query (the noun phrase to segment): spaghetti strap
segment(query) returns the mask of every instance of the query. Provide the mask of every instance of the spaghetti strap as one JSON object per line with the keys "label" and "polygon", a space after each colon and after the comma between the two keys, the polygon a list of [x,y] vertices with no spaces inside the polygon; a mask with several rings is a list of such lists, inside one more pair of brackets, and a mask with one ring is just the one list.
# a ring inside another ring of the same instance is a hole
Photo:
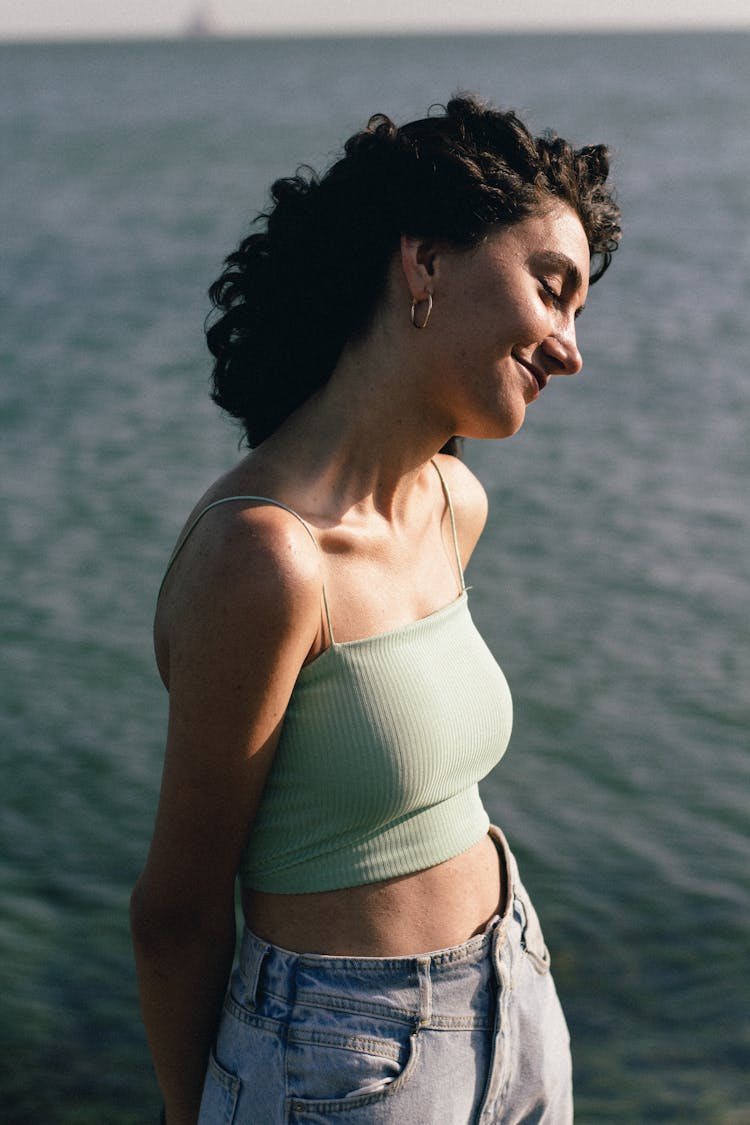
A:
{"label": "spaghetti strap", "polygon": [[435,460],[431,460],[431,463],[434,467],[440,480],[447,504],[449,513],[453,543],[455,552],[457,565],[460,578],[460,589],[463,594],[467,588],[466,586],[458,542],[457,531],[454,510],[450,492],[444,477],[438,465]]}
{"label": "spaghetti strap", "polygon": [[[209,504],[201,510],[191,523],[177,544],[169,560],[157,594],[157,601],[167,577],[173,565],[191,534],[202,519],[209,511],[223,504],[236,501],[254,501],[272,505],[282,509],[296,518],[306,530],[320,555],[320,549],[314,534],[307,522],[295,511],[283,503],[268,497],[253,495],[236,495],[219,499]],[[321,580],[323,604],[331,646],[335,643],[332,629],[330,612],[325,587],[325,583]]]}

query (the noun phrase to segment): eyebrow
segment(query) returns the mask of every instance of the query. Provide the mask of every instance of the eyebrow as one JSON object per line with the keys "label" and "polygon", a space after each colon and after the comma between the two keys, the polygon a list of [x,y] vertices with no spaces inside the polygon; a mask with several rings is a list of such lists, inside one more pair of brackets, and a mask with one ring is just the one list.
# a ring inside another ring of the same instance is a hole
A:
{"label": "eyebrow", "polygon": [[557,251],[550,250],[541,252],[538,256],[539,261],[544,263],[561,273],[565,275],[568,282],[574,289],[580,289],[583,284],[583,280],[581,272],[573,260],[566,255]]}

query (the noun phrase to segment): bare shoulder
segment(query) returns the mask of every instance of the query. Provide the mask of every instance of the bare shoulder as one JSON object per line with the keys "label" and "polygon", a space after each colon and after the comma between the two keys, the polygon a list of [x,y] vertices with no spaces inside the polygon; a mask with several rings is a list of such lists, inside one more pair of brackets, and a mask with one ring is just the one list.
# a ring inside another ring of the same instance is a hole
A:
{"label": "bare shoulder", "polygon": [[484,487],[462,460],[450,455],[438,455],[435,459],[446,482],[453,504],[462,556],[464,563],[468,560],[484,528],[487,519],[488,503]]}
{"label": "bare shoulder", "polygon": [[317,547],[300,521],[280,508],[239,499],[198,510],[166,579],[156,612],[155,643],[159,671],[169,690],[169,723],[160,798],[152,846],[141,883],[150,910],[214,927],[216,915],[232,902],[233,885],[241,851],[254,818],[279,739],[283,719],[300,670],[320,636],[321,575]]}
{"label": "bare shoulder", "polygon": [[225,649],[230,648],[233,637],[241,650],[251,633],[254,650],[296,634],[294,647],[305,652],[314,645],[320,618],[322,579],[319,551],[305,525],[289,511],[273,504],[238,498],[220,498],[198,507],[188,520],[180,538],[161,591],[155,621],[155,643],[160,670],[164,678],[168,652],[173,659],[176,647],[205,642],[205,633],[222,636]]}

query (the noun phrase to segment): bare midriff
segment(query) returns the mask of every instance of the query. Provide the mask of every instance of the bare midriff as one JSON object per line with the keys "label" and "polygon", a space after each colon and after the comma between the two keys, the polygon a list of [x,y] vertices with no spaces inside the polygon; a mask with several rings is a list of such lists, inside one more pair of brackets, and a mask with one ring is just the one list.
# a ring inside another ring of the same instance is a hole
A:
{"label": "bare midriff", "polygon": [[450,948],[483,931],[494,914],[502,913],[507,896],[506,875],[497,848],[487,835],[468,851],[426,870],[380,882],[338,890],[299,894],[273,894],[245,889],[243,893],[243,909],[248,928],[260,938],[290,951],[336,956],[373,957],[401,957]]}

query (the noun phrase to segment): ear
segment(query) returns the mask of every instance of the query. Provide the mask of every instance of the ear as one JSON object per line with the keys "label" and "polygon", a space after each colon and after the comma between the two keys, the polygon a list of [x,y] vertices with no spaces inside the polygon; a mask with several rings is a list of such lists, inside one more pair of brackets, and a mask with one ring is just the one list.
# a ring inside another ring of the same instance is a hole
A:
{"label": "ear", "polygon": [[434,241],[401,234],[400,244],[401,264],[405,279],[412,296],[418,300],[423,300],[429,292],[434,292],[434,286],[438,248]]}

